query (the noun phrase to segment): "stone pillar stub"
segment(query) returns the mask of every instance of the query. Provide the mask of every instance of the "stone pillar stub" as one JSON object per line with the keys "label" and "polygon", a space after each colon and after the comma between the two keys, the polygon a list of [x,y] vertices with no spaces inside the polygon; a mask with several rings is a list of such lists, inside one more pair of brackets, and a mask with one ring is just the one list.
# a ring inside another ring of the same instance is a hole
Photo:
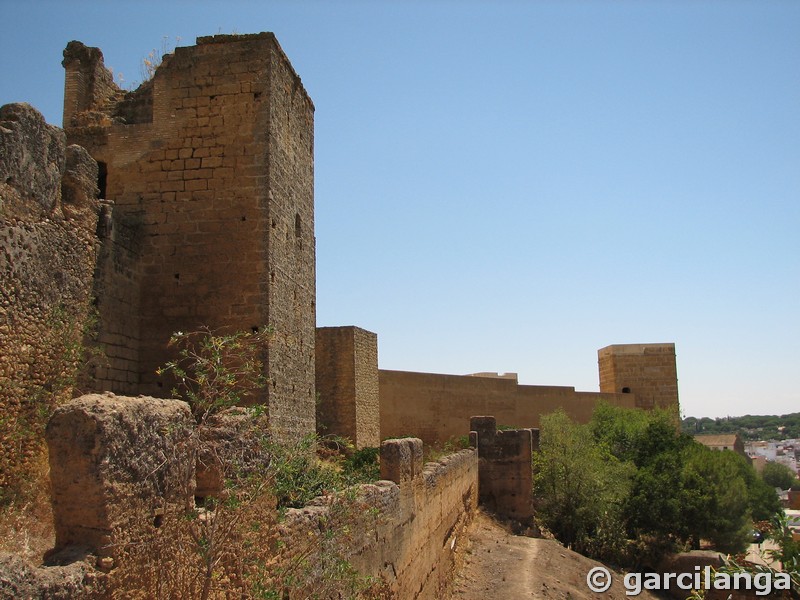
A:
{"label": "stone pillar stub", "polygon": [[132,398],[90,393],[57,408],[46,429],[51,475],[52,497],[56,535],[56,551],[72,545],[88,547],[99,556],[113,556],[127,533],[159,525],[158,516],[170,505],[185,508],[194,494],[195,455],[188,442],[194,429],[194,420],[188,405],[180,401],[144,397]]}
{"label": "stone pillar stub", "polygon": [[404,482],[411,481],[422,473],[423,463],[423,445],[421,440],[417,438],[403,438],[401,439],[392,439],[382,442],[380,452],[381,478],[399,484]]}

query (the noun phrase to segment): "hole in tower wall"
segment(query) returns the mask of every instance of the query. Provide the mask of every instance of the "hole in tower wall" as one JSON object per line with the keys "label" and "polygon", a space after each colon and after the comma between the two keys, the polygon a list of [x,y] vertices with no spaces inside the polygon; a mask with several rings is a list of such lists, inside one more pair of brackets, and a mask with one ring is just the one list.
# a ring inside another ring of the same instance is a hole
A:
{"label": "hole in tower wall", "polygon": [[622,393],[630,393],[631,391],[629,387],[623,387],[622,389]]}
{"label": "hole in tower wall", "polygon": [[107,199],[107,185],[108,175],[107,164],[104,162],[98,161],[98,177],[97,186],[99,190],[99,198],[103,199]]}

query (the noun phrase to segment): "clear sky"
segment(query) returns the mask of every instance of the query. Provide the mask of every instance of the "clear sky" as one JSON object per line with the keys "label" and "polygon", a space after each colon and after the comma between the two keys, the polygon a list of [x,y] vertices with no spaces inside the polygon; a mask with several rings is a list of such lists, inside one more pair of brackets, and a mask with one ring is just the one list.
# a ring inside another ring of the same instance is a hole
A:
{"label": "clear sky", "polygon": [[480,371],[518,371],[521,383],[598,389],[596,350],[609,344],[675,342],[682,410],[687,417],[800,412],[800,1],[591,1],[219,2],[56,2],[0,0],[0,104],[26,100],[60,126],[63,97],[62,50],[71,39],[102,48],[107,63],[131,85],[140,78],[140,61],[166,37],[185,46],[201,35],[274,31],[316,105],[317,324],[360,326],[378,333],[381,368],[462,374]]}

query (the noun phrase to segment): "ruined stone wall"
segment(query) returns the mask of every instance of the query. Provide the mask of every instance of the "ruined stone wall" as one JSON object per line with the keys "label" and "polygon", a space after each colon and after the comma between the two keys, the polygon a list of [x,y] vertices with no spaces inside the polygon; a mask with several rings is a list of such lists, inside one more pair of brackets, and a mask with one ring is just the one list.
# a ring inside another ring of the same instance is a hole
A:
{"label": "ruined stone wall", "polygon": [[50,471],[57,552],[69,546],[88,546],[99,557],[115,557],[124,547],[119,538],[141,527],[142,523],[157,524],[160,516],[172,506],[185,510],[194,490],[195,456],[189,443],[195,423],[188,405],[183,401],[138,397],[118,397],[108,393],[82,396],[56,410],[47,427],[46,435],[50,459]]}
{"label": "ruined stone wall", "polygon": [[663,408],[673,410],[677,416],[679,411],[678,388],[675,347],[671,342],[663,344],[636,344],[612,345],[599,350],[598,355],[600,387],[601,392],[612,393],[629,393],[636,396],[636,406],[644,409]]}
{"label": "ruined stone wall", "polygon": [[538,450],[538,430],[530,429],[504,430],[498,431],[494,416],[476,416],[470,420],[470,434],[472,447],[477,448],[479,460],[479,501],[484,508],[501,516],[525,522],[533,518],[533,476],[531,463],[533,450]]}
{"label": "ruined stone wall", "polygon": [[[187,405],[181,401],[149,398],[128,398],[97,394],[80,397],[57,410],[46,430],[50,453],[57,549],[64,553],[80,545],[101,559],[96,564],[125,569],[127,538],[142,529],[158,531],[160,514],[180,514],[195,491],[195,456],[191,451],[195,424]],[[385,441],[381,448],[381,476],[386,480],[360,486],[336,501],[345,504],[343,509],[328,497],[320,497],[302,509],[287,509],[278,529],[281,562],[307,561],[303,575],[333,555],[317,555],[331,550],[327,542],[337,540],[336,552],[363,575],[381,578],[393,598],[408,600],[418,598],[438,598],[451,579],[456,549],[478,503],[478,462],[475,450],[465,450],[423,465],[422,441],[417,438]],[[273,548],[264,547],[264,561],[272,556]],[[219,456],[240,459],[239,451]],[[239,436],[225,438],[235,444]],[[299,591],[291,599],[306,597]]]}
{"label": "ruined stone wall", "polygon": [[618,406],[630,408],[635,407],[635,396],[631,394],[577,392],[571,387],[518,385],[515,379],[488,377],[448,375],[379,370],[381,438],[414,435],[429,444],[441,444],[454,437],[468,435],[471,415],[494,415],[499,425],[521,428],[539,428],[540,416],[561,408],[577,422],[588,422],[597,403],[603,401]]}
{"label": "ruined stone wall", "polygon": [[225,331],[271,328],[276,334],[265,358],[271,384],[265,394],[272,430],[284,438],[314,432],[314,397],[315,259],[313,195],[313,104],[272,34],[199,38],[196,46],[175,49],[144,87],[128,97],[105,85],[89,85],[85,82],[103,80],[102,53],[72,41],[65,51],[66,91],[64,120],[68,138],[84,145],[106,171],[105,198],[114,205],[109,219],[111,243],[98,268],[102,342],[112,347],[107,368],[99,373],[97,389],[167,397],[173,384],[155,371],[175,355],[166,343],[175,331],[193,331],[203,326]]}
{"label": "ruined stone wall", "polygon": [[97,249],[96,228],[99,208],[96,198],[97,165],[82,148],[67,145],[62,130],[47,124],[41,114],[26,104],[14,104],[0,107],[0,343],[0,448],[0,486],[12,486],[27,472],[28,462],[36,458],[42,446],[42,435],[47,416],[56,405],[71,397],[81,359],[81,345],[90,312],[93,273]]}
{"label": "ruined stone wall", "polygon": [[[363,574],[379,577],[385,581],[393,598],[405,600],[440,598],[452,575],[455,549],[464,539],[463,532],[477,508],[477,484],[478,468],[476,454],[473,450],[465,450],[435,462],[423,465],[421,440],[417,439],[386,440],[381,447],[381,474],[385,480],[373,485],[360,486],[359,501],[363,503],[358,520],[350,524],[352,541],[348,551],[348,560]],[[323,524],[330,509],[325,504],[287,511],[283,532],[287,551],[292,552],[292,540],[314,539],[325,534]]]}
{"label": "ruined stone wall", "polygon": [[317,409],[317,430],[322,435],[334,434],[349,438],[357,448],[376,447],[380,444],[379,396],[378,375],[377,334],[355,327],[328,327],[316,329],[316,387],[318,396]]}

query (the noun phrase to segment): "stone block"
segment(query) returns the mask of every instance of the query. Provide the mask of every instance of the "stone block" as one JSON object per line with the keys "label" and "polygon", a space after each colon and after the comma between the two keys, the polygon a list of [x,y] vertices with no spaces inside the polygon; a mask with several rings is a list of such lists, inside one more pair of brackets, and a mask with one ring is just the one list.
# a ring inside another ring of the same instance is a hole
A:
{"label": "stone block", "polygon": [[80,397],[57,409],[48,423],[46,435],[50,459],[51,480],[57,551],[71,545],[87,546],[100,556],[115,556],[115,550],[129,532],[158,525],[158,517],[168,506],[187,507],[194,496],[195,455],[189,442],[195,423],[188,405],[184,402],[143,397],[134,398],[92,394]]}
{"label": "stone block", "polygon": [[423,464],[423,448],[422,441],[417,438],[401,438],[382,441],[380,454],[381,472],[381,478],[399,484],[412,481],[422,474]]}

